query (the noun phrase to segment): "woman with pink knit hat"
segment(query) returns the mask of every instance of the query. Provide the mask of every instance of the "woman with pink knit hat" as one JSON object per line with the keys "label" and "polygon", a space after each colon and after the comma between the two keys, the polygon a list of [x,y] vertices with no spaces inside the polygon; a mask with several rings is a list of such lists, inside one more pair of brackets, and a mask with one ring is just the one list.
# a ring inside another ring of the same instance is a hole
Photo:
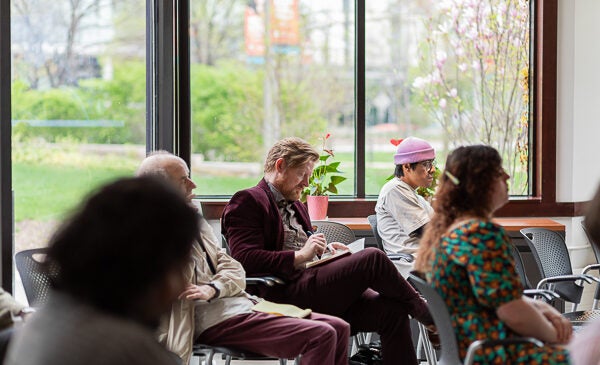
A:
{"label": "woman with pink knit hat", "polygon": [[[377,216],[377,224],[378,232],[382,239],[384,248],[387,253],[404,253],[414,255],[418,249],[418,244],[425,226],[430,220],[433,214],[433,210],[430,204],[415,191],[420,187],[429,187],[433,182],[435,151],[427,141],[416,137],[408,137],[400,142],[397,146],[397,150],[394,156],[395,169],[394,178],[387,182],[381,189],[375,209]],[[402,260],[395,260],[394,262],[402,276],[406,277],[413,268],[413,264]]]}

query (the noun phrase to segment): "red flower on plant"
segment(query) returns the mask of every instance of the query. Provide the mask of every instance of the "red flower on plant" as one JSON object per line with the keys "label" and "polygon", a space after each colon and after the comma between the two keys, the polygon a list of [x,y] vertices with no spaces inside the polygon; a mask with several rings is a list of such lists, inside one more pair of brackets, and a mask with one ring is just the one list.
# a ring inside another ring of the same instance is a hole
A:
{"label": "red flower on plant", "polygon": [[330,133],[327,133],[324,139],[326,140],[332,135]]}
{"label": "red flower on plant", "polygon": [[404,140],[402,139],[391,139],[390,142],[392,145],[397,146]]}

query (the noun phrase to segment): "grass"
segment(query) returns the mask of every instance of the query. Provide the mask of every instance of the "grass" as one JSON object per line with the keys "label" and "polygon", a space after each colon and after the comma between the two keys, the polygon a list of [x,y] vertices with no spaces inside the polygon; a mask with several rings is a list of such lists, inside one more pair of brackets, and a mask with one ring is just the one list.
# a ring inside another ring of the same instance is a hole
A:
{"label": "grass", "polygon": [[59,219],[76,207],[87,194],[102,184],[120,177],[133,175],[131,170],[104,168],[94,168],[42,165],[22,163],[13,163],[14,214],[16,222],[28,219],[33,220],[50,220]]}
{"label": "grass", "polygon": [[[100,185],[120,177],[131,176],[139,162],[137,157],[122,155],[99,156],[91,154],[83,156],[80,152],[47,150],[30,146],[30,148],[23,148],[16,154],[21,159],[13,162],[14,213],[16,222],[27,220],[60,220],[81,202],[84,197]],[[201,195],[228,196],[239,190],[253,186],[260,180],[260,176],[250,177],[198,175],[191,176],[198,186],[196,193]],[[367,158],[366,194],[375,197],[388,177],[393,173],[393,163],[389,152],[369,152]],[[335,160],[341,162],[340,169],[348,179],[338,185],[339,195],[349,197],[354,194],[354,157],[351,152],[336,153]],[[520,174],[515,179],[524,179]]]}

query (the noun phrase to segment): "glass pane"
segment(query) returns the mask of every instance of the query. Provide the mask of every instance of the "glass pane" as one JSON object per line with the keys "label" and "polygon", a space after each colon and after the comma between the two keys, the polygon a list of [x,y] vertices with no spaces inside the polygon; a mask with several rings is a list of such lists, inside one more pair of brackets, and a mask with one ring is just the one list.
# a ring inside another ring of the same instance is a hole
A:
{"label": "glass pane", "polygon": [[12,36],[12,154],[15,230],[15,251],[44,246],[57,223],[95,187],[119,176],[131,176],[145,153],[145,0],[12,0],[11,30]]}
{"label": "glass pane", "polygon": [[495,147],[502,155],[506,169],[512,177],[510,192],[514,195],[527,195],[529,191],[528,170],[529,72],[530,1],[525,0],[375,0],[367,2],[366,22],[367,146],[367,169],[366,192],[375,196],[394,170],[393,159],[395,148],[389,139],[400,139],[411,135],[428,140],[436,149],[438,165],[441,169],[448,152],[460,145],[483,143]]}
{"label": "glass pane", "polygon": [[262,176],[262,166],[267,149],[277,140],[289,136],[303,137],[320,150],[326,133],[332,134],[325,146],[334,149],[336,160],[341,161],[340,168],[349,179],[338,185],[340,194],[353,195],[354,137],[354,5],[352,1],[280,0],[261,1],[213,0],[196,0],[191,3],[191,33],[192,174],[199,187],[196,192],[201,195],[230,195],[240,189],[255,185]]}

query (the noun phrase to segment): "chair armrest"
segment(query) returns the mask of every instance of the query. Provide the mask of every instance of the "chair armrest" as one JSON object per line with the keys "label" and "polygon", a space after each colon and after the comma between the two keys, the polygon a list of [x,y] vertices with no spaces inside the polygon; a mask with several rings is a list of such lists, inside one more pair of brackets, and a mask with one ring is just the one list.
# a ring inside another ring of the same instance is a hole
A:
{"label": "chair armrest", "polygon": [[276,284],[282,285],[285,284],[285,281],[278,277],[274,276],[264,276],[264,278],[270,280]]}
{"label": "chair armrest", "polygon": [[249,285],[265,285],[271,287],[275,285],[282,285],[286,283],[281,279],[275,276],[262,276],[260,277],[246,277],[246,284]]}
{"label": "chair armrest", "polygon": [[481,348],[495,346],[500,345],[523,344],[532,344],[538,347],[543,347],[543,343],[535,338],[527,337],[515,337],[511,338],[496,340],[477,340],[470,344],[468,348],[464,363],[465,365],[469,365],[473,363],[475,352]]}
{"label": "chair armrest", "polygon": [[549,302],[555,299],[556,299],[560,298],[559,294],[551,290],[545,289],[524,289],[523,294],[529,297],[537,299],[538,297],[542,297],[547,301]]}
{"label": "chair armrest", "polygon": [[411,263],[414,261],[414,257],[412,254],[402,253],[393,253],[391,254],[387,254],[388,258],[393,261],[401,260]]}
{"label": "chair armrest", "polygon": [[542,287],[550,283],[561,282],[582,280],[588,282],[586,283],[591,283],[595,281],[599,283],[600,279],[594,277],[589,275],[580,274],[578,275],[567,275],[557,276],[541,279],[537,285],[536,289],[542,289]]}
{"label": "chair armrest", "polygon": [[583,269],[582,274],[586,274],[588,271],[593,270],[599,270],[600,272],[600,264],[592,264],[588,265]]}

